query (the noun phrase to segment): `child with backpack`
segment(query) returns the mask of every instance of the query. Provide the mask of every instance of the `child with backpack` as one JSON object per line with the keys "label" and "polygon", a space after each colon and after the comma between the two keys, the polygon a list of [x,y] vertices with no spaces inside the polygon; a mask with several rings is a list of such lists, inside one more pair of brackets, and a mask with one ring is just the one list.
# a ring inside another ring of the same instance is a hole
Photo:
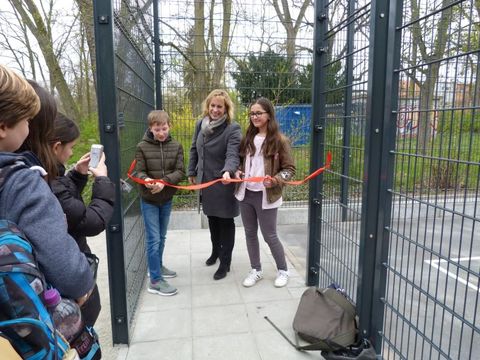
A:
{"label": "child with backpack", "polygon": [[[28,82],[4,66],[0,65],[0,218],[2,222],[1,234],[11,234],[15,237],[19,229],[24,233],[33,249],[31,262],[38,263],[38,268],[48,284],[54,287],[64,296],[76,300],[80,306],[87,300],[94,287],[94,278],[87,259],[80,251],[74,239],[68,234],[66,221],[61,207],[43,177],[47,173],[39,166],[39,162],[33,154],[15,154],[29,134],[29,122],[34,121],[41,108],[40,98]],[[17,306],[13,301],[0,303],[0,321],[7,320],[12,313],[12,307]],[[42,284],[36,283],[21,289],[27,291],[32,286],[39,297],[43,291]],[[28,337],[30,329],[26,328],[20,335]],[[6,277],[2,277],[2,284],[7,284],[9,272]],[[43,339],[33,338],[38,341]],[[21,276],[15,276],[15,280]]]}
{"label": "child with backpack", "polygon": [[[2,181],[0,197],[0,218],[14,222],[25,234],[34,247],[36,258],[48,282],[54,287],[58,289],[63,296],[84,301],[93,288],[94,284],[93,276],[86,258],[80,251],[75,241],[68,233],[64,215],[60,205],[47,184],[38,171],[33,171],[27,168],[21,168]],[[0,170],[5,166],[24,161],[27,166],[32,164],[20,154],[14,153],[22,144],[29,132],[29,123],[39,111],[40,107],[39,99],[32,87],[23,79],[12,71],[0,65]]]}
{"label": "child with backpack", "polygon": [[[104,154],[96,168],[89,168],[90,153],[83,155],[71,170],[67,172],[65,166],[73,154],[73,149],[80,135],[80,131],[75,121],[58,112],[54,122],[54,131],[50,143],[57,162],[58,175],[51,183],[52,190],[58,199],[65,214],[69,233],[76,241],[82,253],[92,254],[87,242],[86,236],[94,236],[104,231],[113,213],[115,190],[113,182],[108,177]],[[101,306],[98,288],[96,285],[91,296],[82,308],[82,315],[87,326],[93,326],[100,312]],[[82,193],[87,183],[89,169],[94,177],[91,200],[89,204],[85,204],[82,198]]]}
{"label": "child with backpack", "polygon": [[[176,288],[168,283],[165,279],[176,277],[176,272],[168,269],[163,264],[163,253],[168,225],[172,204],[172,197],[176,193],[176,189],[157,182],[139,186],[141,198],[141,209],[145,226],[147,258],[150,278],[150,283],[148,287],[148,292],[165,296],[174,295],[178,292]],[[148,114],[148,128],[141,142],[138,143],[135,156],[137,176],[145,180],[159,179],[172,184],[177,184],[185,177],[184,166],[184,155],[182,145],[171,137],[170,132],[171,121],[166,111],[154,110]]]}

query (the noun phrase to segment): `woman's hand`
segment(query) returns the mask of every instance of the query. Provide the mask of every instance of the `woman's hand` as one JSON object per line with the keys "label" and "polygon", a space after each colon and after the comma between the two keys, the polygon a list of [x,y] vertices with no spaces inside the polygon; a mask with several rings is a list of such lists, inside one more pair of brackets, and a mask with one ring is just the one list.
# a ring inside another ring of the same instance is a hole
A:
{"label": "woman's hand", "polygon": [[275,186],[278,185],[278,182],[276,178],[269,175],[267,175],[264,180],[263,183],[263,184],[266,188],[270,188]]}
{"label": "woman's hand", "polygon": [[231,179],[230,175],[231,174],[227,171],[223,173],[222,178],[222,184],[224,184],[225,185],[230,183],[231,182],[227,181]]}
{"label": "woman's hand", "polygon": [[195,185],[196,183],[196,177],[192,176],[189,176],[188,179],[189,183]]}

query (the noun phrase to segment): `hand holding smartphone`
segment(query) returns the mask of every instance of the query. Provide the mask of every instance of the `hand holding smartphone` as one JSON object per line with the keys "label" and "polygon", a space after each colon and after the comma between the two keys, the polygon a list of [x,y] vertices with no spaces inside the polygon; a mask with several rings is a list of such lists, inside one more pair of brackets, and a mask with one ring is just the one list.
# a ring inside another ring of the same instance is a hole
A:
{"label": "hand holding smartphone", "polygon": [[97,167],[101,159],[103,152],[104,147],[100,144],[92,144],[90,152],[90,158],[89,167],[93,168]]}

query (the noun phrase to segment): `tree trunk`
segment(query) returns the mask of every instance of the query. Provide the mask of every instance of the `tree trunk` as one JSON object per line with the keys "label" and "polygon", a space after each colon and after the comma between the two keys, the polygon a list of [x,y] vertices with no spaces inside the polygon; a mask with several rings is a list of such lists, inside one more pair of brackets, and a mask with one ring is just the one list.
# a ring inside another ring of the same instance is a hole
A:
{"label": "tree trunk", "polygon": [[[440,19],[437,24],[436,29],[432,29],[432,33],[436,35],[432,45],[430,54],[428,54],[428,47],[423,37],[424,33],[420,27],[418,22],[413,24],[412,31],[414,42],[414,46],[419,49],[421,57],[421,61],[428,64],[425,70],[426,78],[423,83],[416,79],[414,74],[410,75],[414,81],[418,82],[420,89],[420,93],[417,140],[418,138],[418,150],[421,155],[426,155],[427,147],[431,137],[431,121],[433,121],[435,101],[434,96],[439,74],[440,63],[437,61],[443,58],[446,49],[448,28],[452,20],[453,12],[452,8],[447,8],[452,0],[443,0],[441,7],[448,9],[442,11]],[[412,20],[417,20],[420,16],[419,7],[417,1],[412,1]]]}
{"label": "tree trunk", "polygon": [[418,142],[418,149],[419,153],[425,155],[427,152],[427,146],[431,138],[431,123],[433,120],[433,111],[435,104],[434,96],[435,92],[436,81],[438,78],[439,67],[437,63],[429,67],[429,72],[425,81],[420,87],[420,94],[418,124],[418,131],[417,136]]}
{"label": "tree trunk", "polygon": [[212,86],[215,88],[219,88],[224,86],[225,64],[226,58],[228,54],[230,35],[231,14],[232,10],[232,0],[223,0],[223,11],[222,34],[220,48],[218,53],[215,58],[216,59],[214,69],[214,73],[212,79]]}
{"label": "tree trunk", "polygon": [[295,57],[296,37],[303,20],[306,11],[312,0],[303,0],[297,19],[294,21],[291,16],[288,1],[286,0],[281,0],[281,7],[278,0],[272,0],[272,5],[274,6],[277,16],[281,22],[287,34],[286,44],[285,42],[287,57],[290,64],[290,72],[293,74],[295,70]]}
{"label": "tree trunk", "polygon": [[205,53],[206,55],[205,32],[204,1],[194,1],[194,10],[195,18],[193,40],[193,50],[192,63],[194,67],[193,70],[193,80],[191,85],[190,83],[192,109],[194,116],[199,116],[202,111],[201,105],[208,92],[209,84],[207,84],[207,79],[206,74],[207,74]]}
{"label": "tree trunk", "polygon": [[93,4],[93,0],[75,0],[79,9],[80,13],[80,19],[85,32],[86,39],[88,46],[89,51],[90,65],[93,76],[94,86],[96,89],[96,51],[95,44],[94,27]]}

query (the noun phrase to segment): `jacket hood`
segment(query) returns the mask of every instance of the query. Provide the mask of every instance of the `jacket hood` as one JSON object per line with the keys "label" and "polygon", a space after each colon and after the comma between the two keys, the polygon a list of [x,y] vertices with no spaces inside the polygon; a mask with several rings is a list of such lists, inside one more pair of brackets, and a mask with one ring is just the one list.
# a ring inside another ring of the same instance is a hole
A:
{"label": "jacket hood", "polygon": [[17,161],[21,161],[25,163],[28,167],[35,166],[42,166],[41,162],[36,155],[31,152],[26,151],[28,152],[16,153],[4,152],[0,152],[0,168],[14,163]]}
{"label": "jacket hood", "polygon": [[[143,137],[143,140],[154,144],[160,144],[160,141],[154,139],[153,133],[148,129],[147,129]],[[170,133],[165,141],[164,141],[165,143],[171,141],[171,137]]]}

